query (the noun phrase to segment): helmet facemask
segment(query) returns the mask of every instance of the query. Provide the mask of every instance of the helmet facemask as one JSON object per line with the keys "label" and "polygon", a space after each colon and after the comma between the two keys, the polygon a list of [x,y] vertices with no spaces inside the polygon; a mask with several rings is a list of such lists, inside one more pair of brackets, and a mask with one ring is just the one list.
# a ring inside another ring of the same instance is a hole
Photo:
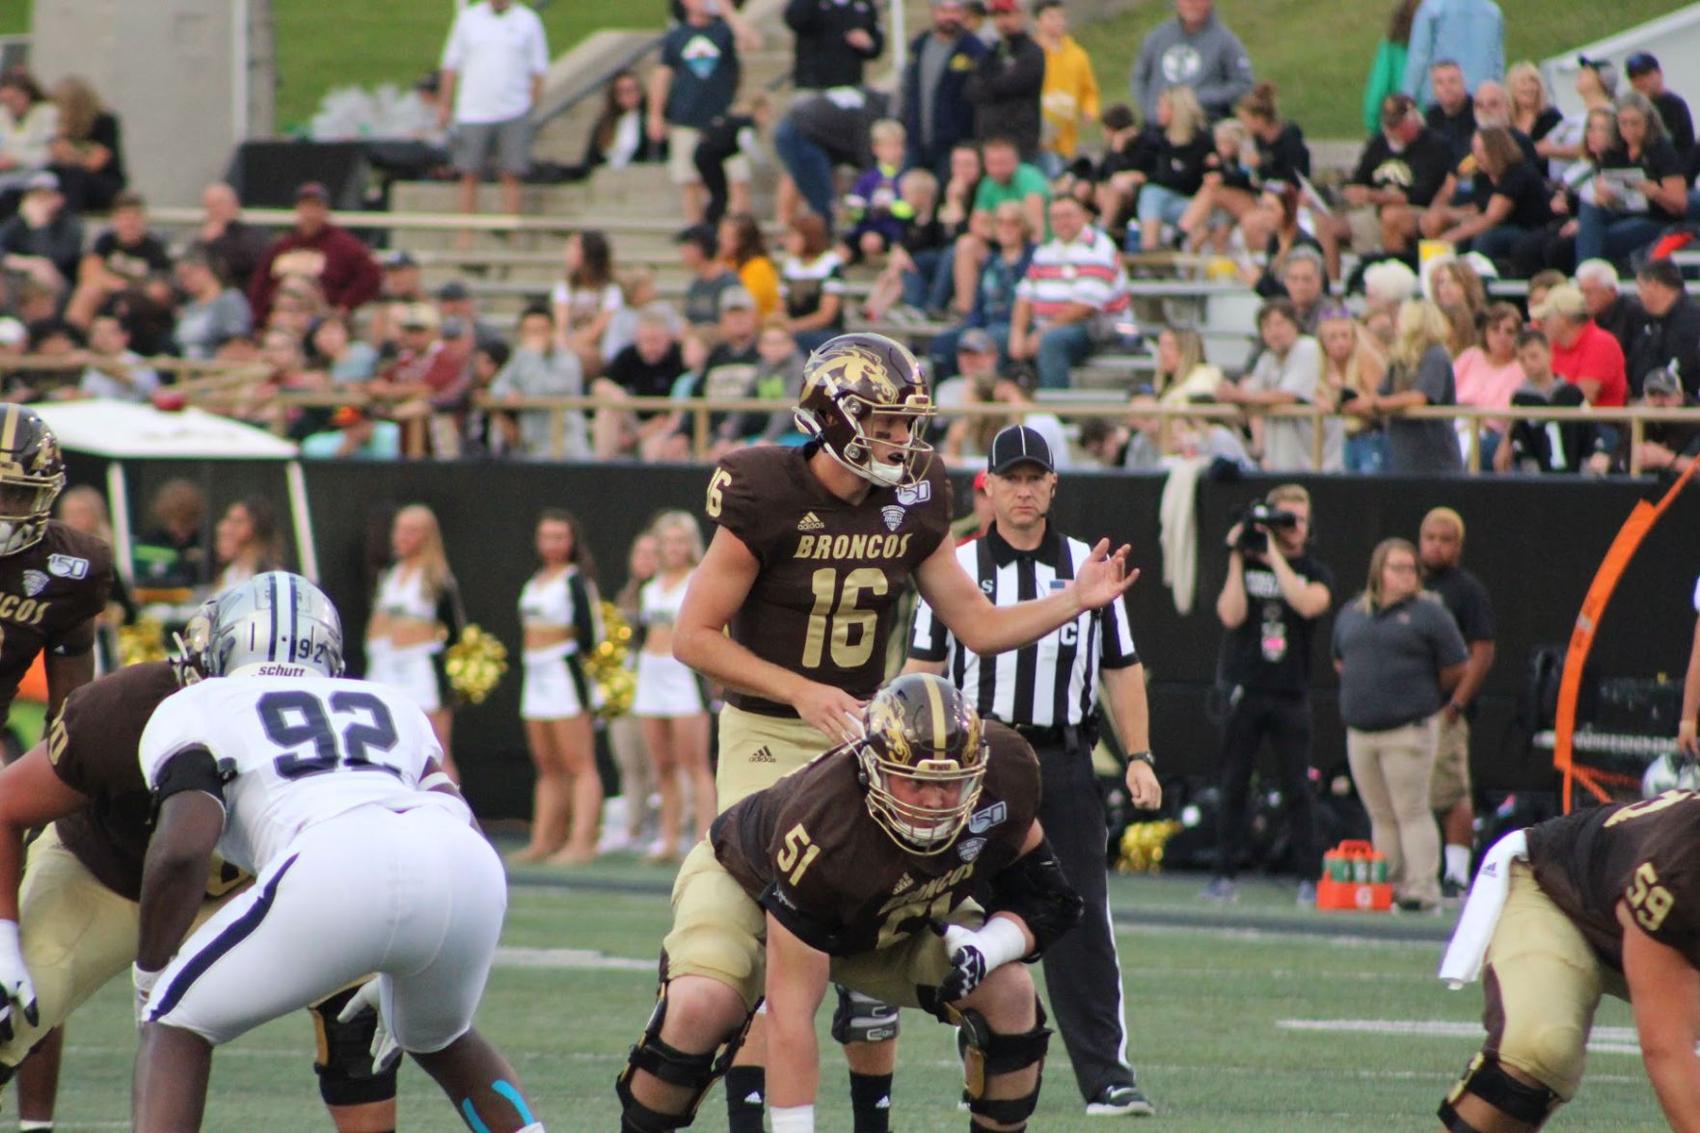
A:
{"label": "helmet facemask", "polygon": [[[949,848],[965,827],[982,790],[986,764],[983,753],[968,766],[953,759],[923,760],[912,766],[881,758],[870,744],[863,744],[857,754],[866,780],[868,808],[875,819],[906,851],[921,856],[933,856]],[[915,796],[931,787],[944,797],[931,805]],[[899,797],[899,792],[911,797],[907,800]]]}
{"label": "helmet facemask", "polygon": [[60,472],[46,478],[25,475],[15,471],[0,471],[0,556],[14,554],[38,542],[44,535],[54,502],[64,485],[64,473]]}
{"label": "helmet facemask", "polygon": [[[848,394],[837,400],[834,407],[841,420],[834,429],[830,423],[818,421],[812,411],[800,408],[794,414],[798,427],[808,435],[821,440],[826,451],[845,468],[879,487],[913,486],[925,477],[933,455],[933,447],[925,438],[928,426],[937,409],[925,394],[913,394],[902,404],[878,404],[858,395]],[[909,419],[909,439],[903,444],[880,440],[869,435],[865,427],[876,416],[903,417]],[[888,459],[879,459],[875,454],[883,449]],[[845,439],[835,443],[835,432]]]}

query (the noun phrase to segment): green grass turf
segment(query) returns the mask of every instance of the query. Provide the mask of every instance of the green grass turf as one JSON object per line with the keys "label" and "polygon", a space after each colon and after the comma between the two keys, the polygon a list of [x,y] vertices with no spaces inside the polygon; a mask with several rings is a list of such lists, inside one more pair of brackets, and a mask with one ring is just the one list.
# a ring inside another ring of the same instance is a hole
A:
{"label": "green grass turf", "polygon": [[[1287,887],[1248,881],[1241,904],[1225,915],[1238,929],[1123,926],[1118,939],[1126,976],[1132,1055],[1161,1116],[1149,1127],[1171,1133],[1291,1133],[1434,1130],[1434,1107],[1474,1048],[1474,1039],[1291,1031],[1275,1026],[1282,1019],[1476,1020],[1480,990],[1449,993],[1432,978],[1446,924],[1427,918],[1360,917],[1295,911]],[[666,872],[618,860],[573,874],[538,868],[517,873],[503,945],[518,949],[581,949],[636,963],[601,969],[500,962],[487,991],[478,1025],[512,1057],[542,1117],[556,1133],[614,1129],[618,1113],[610,1085],[652,1004],[654,956],[667,923]],[[271,1023],[216,1054],[206,1129],[328,1129],[315,1100],[309,1026],[304,1016]],[[72,1021],[61,1089],[60,1130],[120,1129],[126,1120],[132,1041],[128,984],[115,980]],[[959,1079],[949,1030],[914,1012],[906,1013],[896,1092],[896,1128],[912,1131],[959,1129],[968,1124],[954,1106]],[[1581,1096],[1548,1126],[1555,1131],[1621,1133],[1664,1128],[1637,1056],[1596,1052]],[[1199,877],[1117,879],[1112,885],[1117,909],[1171,921],[1225,916],[1196,902]],[[1060,1042],[1054,1041],[1044,1094],[1031,1129],[1048,1133],[1114,1128],[1103,1119],[1085,1119]],[[402,1074],[401,1127],[444,1132],[463,1128],[423,1073],[410,1066]],[[824,1072],[819,1128],[832,1133],[850,1130],[843,1063],[824,1033],[830,1008],[821,1013]],[[1344,926],[1426,935],[1418,942],[1333,936]],[[725,1130],[723,1098],[716,1088],[694,1129]],[[1628,1026],[1625,1006],[1609,1000],[1600,1013],[1600,1025]]]}
{"label": "green grass turf", "polygon": [[[1319,138],[1359,138],[1363,132],[1360,109],[1364,80],[1393,5],[1392,0],[1218,0],[1216,11],[1248,48],[1258,76],[1276,82],[1284,115],[1301,124],[1308,136]],[[1507,26],[1506,62],[1527,58],[1539,60],[1663,15],[1677,6],[1669,0],[1621,0],[1607,5],[1585,0],[1499,0]],[[1160,0],[1140,0],[1127,11],[1084,28],[1075,34],[1093,58],[1105,105],[1130,99],[1129,77],[1142,40],[1149,29],[1172,15],[1173,5]]]}

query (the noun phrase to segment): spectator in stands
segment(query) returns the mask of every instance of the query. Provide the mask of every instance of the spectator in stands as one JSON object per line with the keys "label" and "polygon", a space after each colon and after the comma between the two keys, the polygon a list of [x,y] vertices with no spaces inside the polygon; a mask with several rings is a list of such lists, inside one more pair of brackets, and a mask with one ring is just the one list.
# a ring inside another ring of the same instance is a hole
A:
{"label": "spectator in stands", "polygon": [[[928,307],[943,308],[949,301],[951,271],[940,269],[949,254],[952,237],[938,214],[938,181],[928,169],[912,167],[899,178],[899,195],[914,210],[899,243],[891,248],[886,263],[863,305],[863,315],[876,322],[901,298],[902,304],[894,318],[911,321],[925,318]],[[936,304],[932,294],[938,292]]]}
{"label": "spectator in stands", "polygon": [[0,189],[22,190],[31,175],[47,168],[50,158],[51,144],[57,133],[57,107],[46,96],[31,74],[22,68],[13,68],[0,75]]}
{"label": "spectator in stands", "polygon": [[1177,406],[1215,399],[1216,393],[1224,378],[1220,368],[1206,361],[1202,337],[1197,330],[1190,327],[1164,326],[1158,334],[1155,349],[1155,365],[1151,385],[1152,392],[1162,405]]}
{"label": "spectator in stands", "polygon": [[843,202],[843,216],[851,225],[840,255],[850,263],[884,256],[890,247],[899,243],[914,213],[913,205],[903,198],[899,181],[907,148],[903,125],[892,119],[883,119],[873,124],[869,135],[874,164],[859,175]]}
{"label": "spectator in stands", "polygon": [[739,278],[717,255],[717,236],[713,229],[705,225],[695,225],[682,230],[676,238],[682,264],[690,275],[683,302],[683,313],[687,322],[693,325],[710,325],[718,321],[721,295],[728,289],[739,285]]}
{"label": "spectator in stands", "polygon": [[1092,352],[1117,338],[1116,319],[1124,317],[1129,303],[1127,279],[1117,247],[1102,231],[1090,225],[1084,207],[1072,197],[1058,197],[1049,206],[1052,238],[1037,249],[1018,289],[1011,319],[1008,352],[1013,360],[1034,362],[1042,389],[1069,389],[1071,368],[1084,362]]}
{"label": "spectator in stands", "polygon": [[1380,390],[1354,400],[1353,408],[1382,415],[1387,439],[1386,472],[1403,475],[1430,475],[1462,472],[1463,466],[1457,436],[1450,419],[1409,419],[1402,416],[1406,410],[1428,406],[1449,406],[1456,403],[1454,369],[1446,346],[1450,328],[1445,314],[1435,302],[1415,298],[1401,306],[1389,362]]}
{"label": "spectator in stands", "polygon": [[1495,126],[1478,130],[1472,141],[1473,158],[1488,191],[1486,198],[1477,201],[1454,223],[1437,236],[1460,250],[1477,251],[1492,260],[1504,278],[1526,278],[1542,267],[1552,213],[1544,176],[1526,158],[1508,128]]}
{"label": "spectator in stands", "polygon": [[460,340],[466,349],[471,349],[473,345],[485,346],[495,342],[505,341],[505,335],[491,323],[480,318],[477,309],[477,302],[466,283],[455,278],[443,283],[436,292],[436,304],[442,323],[445,339]]}
{"label": "spectator in stands", "polygon": [[1000,364],[1010,361],[1011,326],[1014,318],[1019,287],[1027,276],[1037,246],[1023,206],[1013,201],[1005,201],[997,206],[992,218],[993,250],[984,262],[973,294],[973,303],[962,325],[933,338],[931,351],[937,375],[947,377],[956,372],[958,338],[971,328],[984,331],[996,345]]}
{"label": "spectator in stands", "polygon": [[122,321],[115,314],[101,313],[89,323],[89,360],[78,382],[77,393],[83,397],[146,403],[160,387],[160,378],[157,372],[144,364],[142,357],[130,349],[130,336]]}
{"label": "spectator in stands", "polygon": [[750,213],[731,213],[719,223],[717,242],[720,258],[736,273],[741,284],[757,302],[758,323],[777,311],[780,303],[779,272],[766,252],[765,239],[757,222]]}
{"label": "spectator in stands", "polygon": [[76,276],[83,249],[82,224],[66,206],[56,176],[49,172],[37,172],[24,183],[24,193],[16,214],[0,225],[0,268],[23,275],[57,298],[63,298]]}
{"label": "spectator in stands", "polygon": [[1362,102],[1362,117],[1366,132],[1373,134],[1379,129],[1382,103],[1389,94],[1403,93],[1413,19],[1421,0],[1395,0],[1385,34],[1378,43],[1365,86]]}
{"label": "spectator in stands", "polygon": [[[782,407],[770,414],[760,432],[747,434],[744,439],[750,443],[803,443],[806,439],[794,424],[792,408],[801,397],[806,356],[782,319],[774,317],[763,326],[757,340],[758,361],[754,385],[754,396],[778,404]],[[753,419],[746,422],[746,428],[752,428],[757,423]]]}
{"label": "spectator in stands", "polygon": [[714,117],[702,130],[696,146],[693,162],[707,195],[704,216],[705,223],[718,224],[728,211],[731,194],[727,171],[729,162],[739,161],[749,166],[769,164],[769,160],[763,147],[763,136],[772,125],[773,113],[772,101],[764,94],[758,92],[740,112],[734,109]]}
{"label": "spectator in stands", "polygon": [[1020,424],[1033,428],[1044,437],[1060,470],[1068,466],[1070,449],[1062,423],[1054,414],[1039,411],[1023,381],[998,375],[995,345],[986,337],[970,330],[959,343],[958,364],[964,378],[965,404],[1000,404],[1010,408],[1007,416],[958,417],[947,430],[942,450],[948,463],[970,462],[988,452],[993,437],[1005,426]]}
{"label": "spectator in stands", "polygon": [[1327,278],[1322,255],[1315,247],[1301,245],[1292,248],[1287,252],[1281,265],[1281,279],[1279,293],[1292,303],[1302,334],[1313,335],[1316,331],[1323,306],[1327,296]]}
{"label": "spectator in stands", "polygon": [[184,358],[195,361],[209,361],[228,340],[251,333],[252,314],[246,297],[222,277],[222,266],[197,244],[179,258],[175,268],[176,281],[186,298],[178,310],[174,335],[177,351]]}
{"label": "spectator in stands", "polygon": [[470,384],[467,350],[462,342],[442,339],[439,311],[429,303],[414,304],[400,319],[400,348],[396,356],[366,388],[373,397],[396,402],[391,415],[406,426],[406,448],[409,456],[420,457],[434,451],[442,457],[445,438],[429,430],[431,417],[456,409]]}
{"label": "spectator in stands", "polygon": [[1631,396],[1641,396],[1646,376],[1657,369],[1674,374],[1689,395],[1700,396],[1700,306],[1687,294],[1681,270],[1668,258],[1651,260],[1637,271],[1636,282],[1639,307],[1626,351],[1626,375]]}
{"label": "spectator in stands", "polygon": [[323,316],[311,326],[307,340],[308,365],[325,373],[332,386],[361,386],[375,375],[379,359],[377,350],[368,343],[352,338],[346,317],[335,313]]}
{"label": "spectator in stands", "polygon": [[[748,290],[738,286],[722,295],[719,342],[709,351],[701,372],[689,391],[689,397],[709,400],[753,397],[760,358],[758,347],[759,316],[755,299]],[[760,432],[767,424],[767,415],[723,411],[710,414],[709,427],[712,459],[737,446],[741,438]],[[694,430],[694,421],[687,417],[683,430],[687,444]]]}
{"label": "spectator in stands", "polygon": [[1143,40],[1131,77],[1132,95],[1147,122],[1157,118],[1159,98],[1167,90],[1178,85],[1190,88],[1210,118],[1228,116],[1236,103],[1251,91],[1255,79],[1249,54],[1237,36],[1216,18],[1213,0],[1175,0],[1176,17],[1155,27]]}
{"label": "spectator in stands", "polygon": [[1067,14],[1062,0],[1040,0],[1035,9],[1035,39],[1045,53],[1045,70],[1041,96],[1042,122],[1040,165],[1052,178],[1058,175],[1078,154],[1082,127],[1098,121],[1100,94],[1090,57],[1068,33]]}
{"label": "spectator in stands", "polygon": [[276,507],[264,496],[252,496],[230,503],[214,526],[215,573],[211,585],[211,595],[220,595],[255,576],[277,568],[282,559]]}
{"label": "spectator in stands", "polygon": [[1345,415],[1342,462],[1346,471],[1357,473],[1379,473],[1385,465],[1385,437],[1375,416],[1353,412],[1356,399],[1378,391],[1387,367],[1382,347],[1365,325],[1355,320],[1344,306],[1334,305],[1324,310],[1316,335],[1322,358],[1322,373],[1317,395],[1319,403],[1325,400]]}
{"label": "spectator in stands", "polygon": [[397,319],[411,304],[429,301],[429,296],[423,284],[423,272],[413,255],[405,249],[392,249],[379,256],[380,276],[379,291],[370,309],[366,332],[367,341],[386,350],[393,349],[399,330]]}
{"label": "spectator in stands", "polygon": [[50,167],[60,179],[69,207],[78,212],[111,208],[127,185],[119,122],[86,80],[67,76],[53,87],[53,99],[57,109],[57,130],[49,149]]}
{"label": "spectator in stands", "polygon": [[[1700,426],[1690,422],[1663,421],[1646,423],[1637,453],[1633,454],[1643,472],[1651,472],[1663,478],[1672,478],[1684,472],[1700,455]],[[1646,373],[1639,404],[1651,409],[1690,409],[1695,407],[1695,400],[1685,393],[1682,380],[1670,371],[1661,369]],[[1622,464],[1627,469],[1630,465],[1630,452],[1624,451]],[[1625,428],[1623,445],[1626,450],[1632,433]]]}
{"label": "spectator in stands", "polygon": [[1562,138],[1554,133],[1564,121],[1563,113],[1552,103],[1551,94],[1538,67],[1526,60],[1511,65],[1507,75],[1506,84],[1512,107],[1511,126],[1531,140],[1543,161],[1558,156],[1556,149]]}
{"label": "spectator in stands", "polygon": [[[661,303],[653,269],[645,264],[627,270],[617,278],[623,301],[621,308],[615,313],[603,338],[602,360],[604,365],[623,349],[634,341],[637,321],[643,311],[653,305],[659,304],[662,309],[672,312],[670,305]],[[671,327],[676,331],[682,324],[682,318],[673,313]]]}
{"label": "spectator in stands", "polygon": [[148,508],[148,525],[135,541],[133,555],[135,589],[140,590],[185,590],[207,582],[207,563],[203,527],[207,513],[207,501],[200,487],[189,479],[171,479],[162,484],[153,495]]}
{"label": "spectator in stands", "polygon": [[246,293],[253,272],[264,256],[270,239],[264,230],[240,220],[240,203],[233,188],[224,182],[212,182],[201,193],[203,218],[195,233],[194,243],[225,266],[226,276],[232,286]]}
{"label": "spectator in stands", "polygon": [[982,147],[984,173],[976,187],[968,231],[958,238],[951,258],[955,284],[953,305],[958,312],[966,314],[972,309],[982,268],[990,252],[992,236],[988,223],[999,206],[1006,202],[1017,202],[1027,219],[1029,232],[1035,235],[1046,231],[1046,214],[1049,186],[1041,171],[1020,159],[1017,142],[1002,136],[988,139]]}
{"label": "spectator in stands", "polygon": [[1606,168],[1592,180],[1593,201],[1581,200],[1575,253],[1578,259],[1607,258],[1616,263],[1626,262],[1631,254],[1653,242],[1668,226],[1681,220],[1687,208],[1687,188],[1682,163],[1664,130],[1663,122],[1647,97],[1632,91],[1618,97],[1616,119],[1621,148],[1607,158]]}
{"label": "spectator in stands", "polygon": [[1504,20],[1499,7],[1493,0],[1422,0],[1413,21],[1403,90],[1424,107],[1441,101],[1440,79],[1435,72],[1443,62],[1452,62],[1466,90],[1473,90],[1480,82],[1504,78]]}
{"label": "spectator in stands", "polygon": [[[633,342],[618,353],[609,363],[602,377],[593,382],[592,393],[605,400],[632,397],[667,397],[685,367],[668,308],[657,305],[645,308],[639,316]],[[595,459],[611,459],[631,450],[647,458],[650,447],[662,436],[670,417],[666,411],[651,409],[632,410],[610,407],[596,410],[592,426]]]}
{"label": "spectator in stands", "polygon": [[931,0],[931,27],[916,37],[909,47],[902,88],[903,121],[909,148],[907,164],[931,170],[941,183],[950,182],[952,151],[962,140],[974,138],[974,107],[964,92],[987,49],[983,42],[965,29],[963,0]]}
{"label": "spectator in stands", "polygon": [[994,137],[1007,137],[1015,142],[1023,162],[1038,161],[1041,136],[1041,98],[1046,66],[1045,51],[1029,34],[1022,0],[989,0],[988,7],[1000,38],[980,60],[976,72],[965,85],[964,94],[975,107],[975,136],[986,144]]}
{"label": "spectator in stands", "polygon": [[879,25],[879,8],[870,0],[789,0],[783,11],[784,22],[794,33],[793,86],[796,91],[824,91],[836,88],[862,86],[865,64],[882,54],[885,37]]}
{"label": "spectator in stands", "polygon": [[775,129],[774,147],[796,191],[787,193],[785,181],[781,181],[775,216],[783,225],[795,217],[799,199],[817,214],[830,220],[836,195],[833,177],[835,167],[848,165],[860,169],[870,165],[869,133],[874,122],[887,116],[890,100],[886,94],[870,88],[809,95],[797,99]]}
{"label": "spectator in stands", "polygon": [[1625,72],[1634,90],[1648,99],[1657,112],[1668,136],[1679,155],[1686,158],[1695,145],[1695,131],[1689,106],[1683,98],[1666,87],[1663,72],[1658,59],[1649,52],[1641,51],[1630,56],[1625,63]]}
{"label": "spectator in stands", "polygon": [[[729,110],[736,95],[742,69],[733,31],[710,0],[684,0],[685,19],[668,30],[662,41],[660,62],[650,74],[647,132],[652,141],[669,143],[669,170],[674,183],[680,187],[683,212],[688,223],[702,222],[707,201],[693,159],[701,132],[717,116]],[[748,206],[747,190],[750,177],[747,160],[735,156],[726,165],[732,209],[744,212]]]}
{"label": "spectator in stands", "polygon": [[139,285],[152,274],[169,274],[173,264],[163,243],[148,230],[145,200],[138,194],[126,192],[114,200],[110,227],[97,236],[79,264],[76,287],[66,308],[66,319],[75,325],[87,327],[95,312],[119,293]]}
{"label": "spectator in stands", "polygon": [[1386,253],[1404,256],[1414,251],[1413,240],[1418,230],[1419,212],[1430,204],[1454,165],[1443,141],[1425,125],[1408,95],[1389,95],[1382,107],[1381,131],[1367,142],[1357,165],[1342,193],[1349,206],[1374,208],[1382,247]]}
{"label": "spectator in stands", "polygon": [[842,331],[845,287],[841,259],[830,243],[825,222],[812,214],[806,214],[793,221],[787,230],[784,241],[786,255],[781,268],[780,285],[787,325],[797,347],[808,354]]}
{"label": "spectator in stands", "polygon": [[[1274,83],[1260,82],[1236,107],[1236,121],[1243,126],[1250,145],[1240,147],[1248,183],[1236,187],[1225,175],[1210,191],[1197,196],[1181,226],[1191,232],[1200,227],[1214,209],[1222,209],[1241,227],[1249,251],[1265,247],[1271,235],[1267,205],[1262,196],[1272,192],[1279,201],[1284,190],[1290,189],[1292,231],[1298,233],[1297,216],[1304,181],[1311,173],[1310,154],[1299,125],[1281,119]],[[1338,250],[1336,246],[1328,257],[1332,275],[1338,273]],[[1323,247],[1316,238],[1308,235],[1304,239]],[[1318,235],[1328,235],[1324,227]],[[1218,155],[1222,156],[1218,138]]]}
{"label": "spectator in stands", "polygon": [[503,212],[516,216],[521,210],[521,179],[531,170],[532,116],[539,101],[550,61],[543,22],[528,5],[507,0],[480,0],[460,10],[450,30],[441,57],[441,125],[453,123],[451,153],[459,176],[459,204],[462,214],[476,212],[478,185],[493,162],[500,180]]}
{"label": "spectator in stands", "polygon": [[660,162],[666,159],[666,141],[652,138],[646,129],[649,107],[643,86],[637,75],[629,69],[621,69],[611,78],[604,91],[604,106],[590,132],[582,167],[585,177],[598,166],[620,169],[636,164]]}
{"label": "spectator in stands", "polygon": [[[1521,312],[1511,304],[1500,301],[1489,308],[1482,327],[1481,343],[1464,350],[1453,360],[1456,400],[1459,405],[1488,409],[1508,409],[1513,396],[1526,380],[1517,356],[1517,340],[1523,326]],[[1510,422],[1504,419],[1491,419],[1483,423],[1481,433],[1481,459],[1485,467],[1491,465]]]}
{"label": "spectator in stands", "polygon": [[[1587,451],[1577,434],[1587,429],[1581,424],[1553,428],[1549,422],[1518,420],[1512,423],[1508,439],[1495,450],[1493,465],[1496,472],[1555,472],[1578,471]],[[1512,405],[1537,407],[1551,405],[1578,407],[1586,403],[1581,390],[1562,380],[1552,371],[1550,347],[1545,334],[1537,329],[1522,331],[1518,338],[1517,357],[1526,381],[1512,396]]]}
{"label": "spectator in stands", "polygon": [[401,427],[394,422],[376,419],[362,405],[340,405],[332,412],[330,422],[331,428],[308,435],[300,443],[301,456],[311,459],[395,460],[401,456]]}
{"label": "spectator in stands", "polygon": [[1485,316],[1487,308],[1486,289],[1479,275],[1467,260],[1454,257],[1443,257],[1430,261],[1424,272],[1425,292],[1443,311],[1461,309],[1465,312],[1464,319],[1473,327]]}
{"label": "spectator in stands", "polygon": [[555,283],[550,295],[550,305],[560,346],[577,355],[585,375],[593,377],[600,371],[603,355],[602,346],[603,338],[614,316],[623,306],[623,294],[616,282],[611,250],[607,237],[600,230],[584,229],[567,236],[563,248],[563,277]]}
{"label": "spectator in stands", "polygon": [[1540,305],[1530,312],[1546,334],[1551,350],[1551,365],[1555,374],[1581,390],[1589,403],[1598,406],[1624,406],[1627,400],[1627,383],[1624,354],[1618,340],[1596,324],[1589,315],[1585,298],[1579,289],[1569,284],[1553,287]]}
{"label": "spectator in stands", "polygon": [[1425,111],[1424,122],[1444,142],[1450,157],[1450,167],[1455,167],[1470,155],[1470,140],[1477,126],[1471,92],[1458,62],[1443,58],[1429,69],[1433,96]]}
{"label": "spectator in stands", "polygon": [[[1327,261],[1321,242],[1303,227],[1301,220],[1302,193],[1298,186],[1276,184],[1259,197],[1257,208],[1246,214],[1240,228],[1246,242],[1239,261],[1240,276],[1264,299],[1291,294],[1284,281],[1287,266],[1296,252],[1315,253],[1318,276],[1316,289],[1319,296],[1327,290]],[[1251,251],[1258,246],[1252,242],[1251,230],[1264,232],[1262,262],[1251,259]]]}
{"label": "spectator in stands", "polygon": [[[1265,303],[1259,311],[1257,322],[1263,349],[1253,369],[1239,385],[1225,379],[1216,388],[1217,401],[1255,407],[1313,404],[1316,400],[1322,373],[1322,358],[1319,343],[1303,329],[1298,311],[1290,300],[1278,299]],[[1317,423],[1311,418],[1251,416],[1252,451],[1266,471],[1308,470],[1316,467],[1314,448]],[[1340,454],[1335,453],[1337,471]]]}
{"label": "spectator in stands", "polygon": [[[528,398],[580,396],[585,390],[585,374],[578,354],[561,335],[556,315],[538,305],[527,309],[520,316],[515,346],[508,361],[491,383],[490,395],[499,402]],[[514,414],[517,427],[509,453],[522,458],[583,460],[590,456],[584,411],[575,408],[561,411],[561,448],[555,446],[557,412],[547,408],[518,409]]]}
{"label": "spectator in stands", "polygon": [[395,130],[396,136],[421,143],[433,151],[431,160],[438,165],[445,162],[448,154],[444,148],[448,134],[441,121],[441,111],[443,104],[440,72],[433,67],[416,79],[398,114],[399,123]]}
{"label": "spectator in stands", "polygon": [[518,426],[514,413],[488,407],[488,402],[482,406],[474,401],[480,395],[487,395],[495,378],[508,363],[512,352],[504,341],[494,341],[474,347],[470,364],[470,380],[467,387],[469,406],[462,419],[460,441],[462,455],[469,457],[504,457],[518,442]]}
{"label": "spectator in stands", "polygon": [[1597,326],[1611,335],[1627,355],[1635,334],[1640,315],[1635,299],[1623,294],[1618,271],[1611,262],[1603,259],[1588,259],[1577,265],[1574,276],[1575,286],[1582,294],[1589,316]]}
{"label": "spectator in stands", "polygon": [[1141,248],[1148,252],[1161,248],[1166,229],[1179,226],[1193,197],[1202,186],[1207,161],[1214,152],[1214,139],[1196,95],[1190,87],[1175,85],[1158,96],[1156,114],[1145,129],[1144,169],[1136,206]]}
{"label": "spectator in stands", "polygon": [[329,222],[329,193],[319,182],[306,182],[295,193],[295,224],[268,247],[250,280],[249,299],[257,323],[264,325],[269,317],[274,293],[284,279],[295,274],[313,280],[323,291],[326,301],[335,309],[347,314],[373,298],[379,289],[379,271],[366,246],[350,232]]}

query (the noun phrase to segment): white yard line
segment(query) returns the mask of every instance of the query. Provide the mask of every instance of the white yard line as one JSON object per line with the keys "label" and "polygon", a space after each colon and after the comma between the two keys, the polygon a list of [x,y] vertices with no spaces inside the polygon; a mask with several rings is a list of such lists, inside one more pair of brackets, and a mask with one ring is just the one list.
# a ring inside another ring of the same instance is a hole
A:
{"label": "white yard line", "polygon": [[[1484,1033],[1480,1024],[1443,1020],[1282,1019],[1276,1021],[1276,1027],[1282,1030],[1453,1038],[1479,1039]],[[1640,1055],[1635,1029],[1629,1027],[1601,1026],[1593,1029],[1588,1046],[1589,1052],[1634,1055]]]}

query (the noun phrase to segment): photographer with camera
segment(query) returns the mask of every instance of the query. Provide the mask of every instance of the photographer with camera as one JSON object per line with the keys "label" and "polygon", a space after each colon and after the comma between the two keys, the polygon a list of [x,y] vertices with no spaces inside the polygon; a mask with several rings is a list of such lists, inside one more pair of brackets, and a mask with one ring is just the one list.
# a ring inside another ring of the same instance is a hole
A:
{"label": "photographer with camera", "polygon": [[1312,640],[1317,622],[1331,607],[1333,572],[1308,554],[1311,508],[1309,492],[1299,484],[1284,484],[1273,489],[1229,530],[1226,542],[1229,553],[1228,573],[1217,602],[1217,614],[1225,629],[1217,676],[1228,697],[1220,762],[1221,787],[1216,876],[1201,895],[1210,901],[1231,902],[1237,898],[1236,876],[1249,831],[1248,794],[1259,748],[1266,738],[1275,754],[1299,882],[1298,903],[1314,904],[1316,878],[1320,866],[1309,777],[1312,728],[1309,688]]}

